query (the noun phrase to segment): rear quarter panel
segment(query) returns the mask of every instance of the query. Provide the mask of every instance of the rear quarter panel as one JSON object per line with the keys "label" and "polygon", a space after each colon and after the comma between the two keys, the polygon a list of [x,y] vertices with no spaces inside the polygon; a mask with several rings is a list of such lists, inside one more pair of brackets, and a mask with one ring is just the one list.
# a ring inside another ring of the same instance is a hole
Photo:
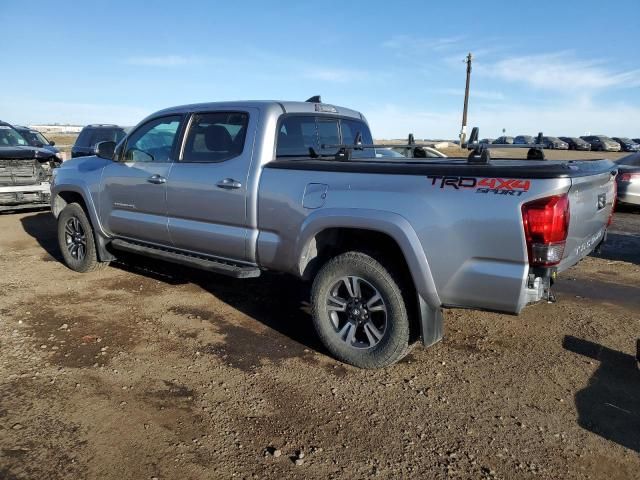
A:
{"label": "rear quarter panel", "polygon": [[[440,305],[457,306],[516,312],[524,306],[524,288],[528,267],[528,262],[521,216],[521,203],[540,197],[567,192],[571,183],[569,179],[550,179],[531,180],[528,189],[519,194],[485,193],[471,187],[444,185],[438,180],[423,176],[286,170],[266,168],[262,175],[259,192],[258,213],[259,232],[257,245],[259,262],[262,266],[299,274],[298,260],[304,247],[299,240],[301,229],[322,209],[344,209],[377,211],[380,215],[399,216],[406,220],[405,236],[410,237],[414,232],[423,251],[413,255],[424,259],[437,295],[418,290],[424,298],[438,298]],[[317,209],[304,208],[302,201],[306,186],[311,183],[327,184],[325,203]],[[430,282],[423,282],[412,274],[417,285],[427,289]]]}

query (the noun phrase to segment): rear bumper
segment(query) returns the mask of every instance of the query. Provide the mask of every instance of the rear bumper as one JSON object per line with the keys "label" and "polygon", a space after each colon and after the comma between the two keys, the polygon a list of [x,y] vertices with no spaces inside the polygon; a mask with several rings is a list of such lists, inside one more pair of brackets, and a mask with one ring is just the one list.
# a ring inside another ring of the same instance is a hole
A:
{"label": "rear bumper", "polygon": [[618,181],[617,185],[618,187],[617,194],[617,198],[618,202],[636,205],[640,205],[640,184],[636,183],[622,182]]}

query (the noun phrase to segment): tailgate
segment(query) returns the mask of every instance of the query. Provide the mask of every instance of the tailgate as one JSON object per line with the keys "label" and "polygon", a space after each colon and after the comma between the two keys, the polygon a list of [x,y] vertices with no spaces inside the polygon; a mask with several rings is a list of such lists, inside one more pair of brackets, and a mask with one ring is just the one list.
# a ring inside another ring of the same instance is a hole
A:
{"label": "tailgate", "polygon": [[563,259],[558,268],[559,272],[570,267],[592,252],[604,238],[615,200],[615,170],[595,175],[572,178],[572,184],[569,191],[570,217],[569,229]]}

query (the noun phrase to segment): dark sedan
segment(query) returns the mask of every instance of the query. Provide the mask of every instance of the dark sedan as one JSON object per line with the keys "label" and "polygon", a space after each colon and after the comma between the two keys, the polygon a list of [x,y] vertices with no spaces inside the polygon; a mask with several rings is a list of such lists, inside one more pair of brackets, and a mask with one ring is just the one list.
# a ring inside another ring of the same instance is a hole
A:
{"label": "dark sedan", "polygon": [[634,153],[616,161],[618,168],[618,176],[616,176],[618,201],[622,203],[640,205],[640,153]]}
{"label": "dark sedan", "polygon": [[582,139],[578,137],[558,137],[563,141],[567,143],[569,150],[591,151],[591,144]]}
{"label": "dark sedan", "polygon": [[533,136],[525,135],[520,135],[515,137],[513,143],[517,145],[531,145],[535,144],[535,140]]}
{"label": "dark sedan", "polygon": [[640,151],[640,144],[631,139],[624,137],[613,137],[612,139],[621,145],[622,151],[629,152],[636,152]]}
{"label": "dark sedan", "polygon": [[569,150],[569,144],[559,138],[550,136],[543,136],[543,144],[545,149],[552,149]]}
{"label": "dark sedan", "polygon": [[513,137],[507,136],[501,136],[492,142],[492,144],[500,144],[504,145],[508,144],[512,144],[515,142],[514,141]]}

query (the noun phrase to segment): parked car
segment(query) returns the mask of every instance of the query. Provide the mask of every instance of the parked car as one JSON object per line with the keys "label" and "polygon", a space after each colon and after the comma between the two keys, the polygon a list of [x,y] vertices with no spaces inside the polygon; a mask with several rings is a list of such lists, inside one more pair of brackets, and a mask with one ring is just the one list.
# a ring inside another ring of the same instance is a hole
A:
{"label": "parked car", "polygon": [[42,133],[37,130],[32,129],[27,127],[18,125],[13,125],[14,129],[19,132],[22,137],[27,141],[28,145],[35,147],[42,148],[50,151],[55,154],[59,154],[59,149],[55,148],[55,141],[49,141]]}
{"label": "parked car", "polygon": [[543,144],[545,149],[554,149],[569,150],[569,144],[557,137],[543,136]]}
{"label": "parked car", "polygon": [[93,155],[95,146],[99,143],[105,141],[113,141],[116,143],[123,139],[126,133],[122,127],[116,125],[104,124],[92,124],[84,127],[78,136],[75,143],[72,148],[71,153],[72,158]]}
{"label": "parked car", "polygon": [[494,143],[495,139],[489,138],[484,138],[479,141],[480,144],[490,144]]}
{"label": "parked car", "polygon": [[390,147],[386,147],[388,148],[376,148],[375,150],[375,154],[376,158],[408,158],[402,153],[398,152],[392,148]]}
{"label": "parked car", "polygon": [[591,150],[591,144],[587,142],[581,138],[577,137],[558,137],[563,141],[567,143],[569,150],[574,150],[587,151]]}
{"label": "parked car", "polygon": [[[105,265],[123,252],[136,253],[239,278],[258,277],[263,270],[286,272],[311,281],[311,319],[320,340],[337,359],[363,368],[384,367],[404,357],[415,338],[428,346],[442,339],[442,307],[464,307],[519,313],[527,304],[550,298],[551,283],[557,274],[576,264],[604,239],[615,201],[615,164],[608,160],[566,162],[525,160],[479,162],[465,158],[404,162],[376,157],[368,125],[360,112],[315,101],[307,102],[264,101],[209,103],[169,108],[148,116],[117,145],[112,141],[98,143],[95,156],[71,159],[55,171],[52,189],[52,209],[57,221],[58,243],[67,266],[82,273]],[[350,158],[359,134],[363,137],[358,146],[367,155]]]}
{"label": "parked car", "polygon": [[513,144],[518,145],[531,145],[535,144],[535,139],[533,136],[525,135],[519,135],[519,136],[514,137]]}
{"label": "parked car", "polygon": [[624,157],[615,161],[618,167],[618,174],[616,178],[617,184],[617,196],[618,202],[627,204],[640,205],[640,153],[635,153]]}
{"label": "parked car", "polygon": [[613,137],[612,139],[618,143],[621,147],[622,151],[629,152],[635,152],[640,151],[640,143],[634,141],[626,137]]}
{"label": "parked car", "polygon": [[[413,148],[413,151],[410,155],[412,156],[407,156],[407,149],[402,147],[391,147],[396,153],[405,158],[409,160],[417,159],[418,160],[425,158],[448,158],[445,154],[434,148],[426,146],[417,146]],[[380,151],[376,148],[376,152]]]}
{"label": "parked car", "polygon": [[0,211],[15,210],[37,207],[48,207],[50,200],[50,179],[53,171],[61,162],[56,154],[44,148],[30,146],[27,141],[12,125],[0,121]]}
{"label": "parked car", "polygon": [[514,138],[509,136],[502,136],[491,142],[494,144],[513,144],[514,142]]}
{"label": "parked car", "polygon": [[582,136],[581,138],[590,144],[592,151],[604,151],[617,152],[621,150],[620,144],[616,142],[612,139],[606,136],[600,135],[593,135],[591,136]]}

